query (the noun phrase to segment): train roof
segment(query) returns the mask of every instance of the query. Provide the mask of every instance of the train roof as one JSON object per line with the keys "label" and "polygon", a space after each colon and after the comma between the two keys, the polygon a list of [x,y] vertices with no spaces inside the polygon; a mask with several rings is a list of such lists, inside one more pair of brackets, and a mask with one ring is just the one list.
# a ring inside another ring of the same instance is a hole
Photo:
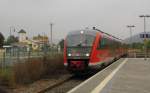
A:
{"label": "train roof", "polygon": [[88,29],[82,29],[80,30],[75,30],[68,33],[68,35],[71,35],[78,34],[82,33],[91,35],[96,36],[97,31]]}
{"label": "train roof", "polygon": [[114,39],[119,41],[123,41],[123,40],[112,35],[102,31],[98,29],[94,28],[94,30],[98,31],[108,36],[113,38]]}
{"label": "train roof", "polygon": [[68,35],[78,34],[81,33],[82,30],[84,34],[88,34],[91,35],[96,36],[96,33],[99,32],[106,36],[111,38],[117,41],[118,41],[122,42],[123,40],[116,37],[112,35],[107,33],[95,28],[91,29],[87,29],[75,30],[68,33]]}

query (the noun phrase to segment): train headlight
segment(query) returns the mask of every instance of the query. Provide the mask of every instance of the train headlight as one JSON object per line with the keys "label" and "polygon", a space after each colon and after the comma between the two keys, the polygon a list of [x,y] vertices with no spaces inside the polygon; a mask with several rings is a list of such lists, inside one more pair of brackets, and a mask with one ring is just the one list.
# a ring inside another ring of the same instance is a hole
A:
{"label": "train headlight", "polygon": [[80,31],[81,34],[85,33],[83,32],[85,31]]}
{"label": "train headlight", "polygon": [[89,56],[89,53],[86,53],[86,56]]}
{"label": "train headlight", "polygon": [[71,56],[70,52],[68,55],[69,56]]}

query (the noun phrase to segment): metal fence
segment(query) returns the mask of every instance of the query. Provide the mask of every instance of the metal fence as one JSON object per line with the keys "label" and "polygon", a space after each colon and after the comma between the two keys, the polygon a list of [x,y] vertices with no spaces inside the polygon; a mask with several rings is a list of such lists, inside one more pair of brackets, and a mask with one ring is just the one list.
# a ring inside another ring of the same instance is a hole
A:
{"label": "metal fence", "polygon": [[128,57],[133,58],[150,58],[150,50],[146,52],[142,51],[128,51]]}
{"label": "metal fence", "polygon": [[41,58],[46,56],[51,57],[55,55],[56,54],[62,54],[62,51],[56,51],[58,50],[54,48],[52,49],[47,49],[39,51],[26,51],[19,49],[15,49],[7,51],[5,50],[1,50],[0,53],[0,68],[2,69],[13,66],[14,63],[21,62],[26,62],[28,59],[33,58]]}

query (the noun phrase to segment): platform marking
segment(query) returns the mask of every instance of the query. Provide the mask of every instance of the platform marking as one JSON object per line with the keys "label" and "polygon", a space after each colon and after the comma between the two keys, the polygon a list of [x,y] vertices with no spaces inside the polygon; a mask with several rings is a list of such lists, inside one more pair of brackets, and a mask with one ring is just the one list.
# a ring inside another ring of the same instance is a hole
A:
{"label": "platform marking", "polygon": [[114,71],[101,82],[94,90],[93,89],[91,93],[100,93],[107,84],[113,77],[117,72],[128,60],[129,59],[125,59]]}
{"label": "platform marking", "polygon": [[[86,80],[82,83],[80,84],[76,87],[67,92],[68,93],[72,93],[79,89],[80,87],[88,83],[88,81],[92,80],[93,79],[99,75],[99,74],[103,72],[101,71],[97,73],[97,74]],[[111,66],[107,66],[107,67],[103,69],[103,71],[109,68]],[[113,63],[111,64],[113,65],[117,63],[115,62]],[[125,60],[126,60],[126,59],[125,58]]]}

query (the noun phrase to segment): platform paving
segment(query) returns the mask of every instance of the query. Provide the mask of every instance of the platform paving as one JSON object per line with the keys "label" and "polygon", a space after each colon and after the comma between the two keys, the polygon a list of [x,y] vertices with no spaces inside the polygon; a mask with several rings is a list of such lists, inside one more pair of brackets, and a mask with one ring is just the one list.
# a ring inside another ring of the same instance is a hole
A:
{"label": "platform paving", "polygon": [[144,60],[144,58],[128,58],[124,60],[122,60],[122,59],[118,61],[106,69],[104,71],[100,72],[94,76],[90,79],[89,79],[81,84],[72,90],[68,92],[71,93],[150,93],[150,59]]}
{"label": "platform paving", "polygon": [[133,59],[128,59],[128,60],[124,65],[115,75],[109,82],[106,86],[101,93],[150,93],[150,59],[146,60],[146,61],[142,58],[131,58]]}

